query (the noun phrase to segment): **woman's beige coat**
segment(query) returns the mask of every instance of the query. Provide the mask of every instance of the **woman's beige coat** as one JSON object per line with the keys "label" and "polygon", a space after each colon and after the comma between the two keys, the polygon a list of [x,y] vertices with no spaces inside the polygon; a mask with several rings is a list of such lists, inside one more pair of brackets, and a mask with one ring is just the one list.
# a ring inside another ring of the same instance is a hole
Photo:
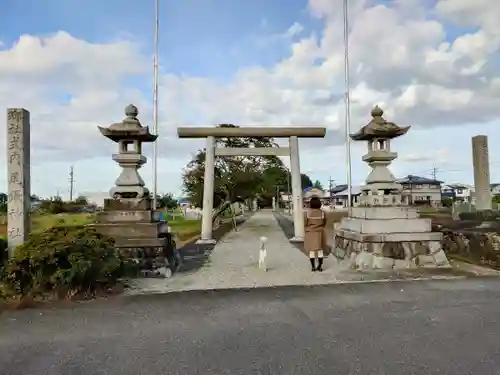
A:
{"label": "woman's beige coat", "polygon": [[307,252],[325,250],[326,244],[326,238],[324,229],[326,222],[326,217],[324,213],[321,209],[308,209],[304,214],[305,235],[304,242],[304,247]]}

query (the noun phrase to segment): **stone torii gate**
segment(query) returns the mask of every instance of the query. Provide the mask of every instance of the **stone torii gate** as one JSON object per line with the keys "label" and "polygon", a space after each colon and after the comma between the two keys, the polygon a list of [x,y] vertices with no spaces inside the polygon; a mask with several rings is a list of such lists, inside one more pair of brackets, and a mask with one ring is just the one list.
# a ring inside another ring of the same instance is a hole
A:
{"label": "stone torii gate", "polygon": [[[291,163],[291,171],[293,206],[294,236],[291,241],[300,242],[304,239],[303,206],[298,138],[324,138],[326,134],[326,128],[320,127],[244,127],[240,128],[200,127],[179,127],[178,132],[178,138],[206,138],[206,153],[204,177],[203,204],[203,211],[201,237],[198,243],[207,244],[212,244],[216,242],[212,237],[212,222],[214,187],[214,178],[215,156],[289,156]],[[233,148],[217,148],[215,138],[239,138],[241,137],[258,137],[289,138],[289,147]]]}

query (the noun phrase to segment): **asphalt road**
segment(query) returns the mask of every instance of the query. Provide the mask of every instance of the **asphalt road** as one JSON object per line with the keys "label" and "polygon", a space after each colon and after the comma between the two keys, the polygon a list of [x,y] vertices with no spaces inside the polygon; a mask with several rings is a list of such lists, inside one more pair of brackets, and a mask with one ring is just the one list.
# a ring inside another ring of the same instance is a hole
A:
{"label": "asphalt road", "polygon": [[19,311],[0,315],[0,371],[1,375],[144,374],[186,375],[235,374],[301,374],[328,375],[366,374],[423,375],[500,374],[500,279],[476,279],[461,281],[397,282],[385,284],[356,284],[301,288],[264,289],[249,291],[191,292],[178,294],[122,297],[107,301],[94,301],[56,309]]}

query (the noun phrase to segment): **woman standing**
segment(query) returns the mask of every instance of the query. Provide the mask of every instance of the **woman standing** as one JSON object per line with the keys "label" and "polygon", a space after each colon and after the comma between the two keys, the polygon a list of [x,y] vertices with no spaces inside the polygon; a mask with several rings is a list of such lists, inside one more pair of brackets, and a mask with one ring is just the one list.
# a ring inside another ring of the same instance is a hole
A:
{"label": "woman standing", "polygon": [[[321,210],[322,204],[318,197],[311,197],[309,204],[309,209],[304,214],[305,233],[304,246],[309,255],[312,271],[323,271],[322,267],[323,263],[323,251],[326,243],[324,230],[326,222],[324,212]],[[318,258],[318,267],[315,266],[315,259]]]}

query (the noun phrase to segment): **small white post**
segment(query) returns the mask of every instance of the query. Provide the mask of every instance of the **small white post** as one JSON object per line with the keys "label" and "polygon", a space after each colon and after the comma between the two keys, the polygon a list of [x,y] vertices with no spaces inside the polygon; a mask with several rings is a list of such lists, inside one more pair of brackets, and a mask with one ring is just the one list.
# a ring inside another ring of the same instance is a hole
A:
{"label": "small white post", "polygon": [[203,202],[201,237],[197,242],[199,244],[213,244],[216,242],[212,237],[212,223],[213,207],[214,185],[215,152],[215,139],[212,135],[206,138],[206,151],[205,164],[204,179]]}
{"label": "small white post", "polygon": [[296,242],[303,242],[305,233],[304,230],[303,207],[303,201],[300,168],[299,148],[298,143],[298,137],[294,136],[289,138],[290,148],[291,173],[292,187],[293,218],[294,224],[294,237],[289,241]]}

